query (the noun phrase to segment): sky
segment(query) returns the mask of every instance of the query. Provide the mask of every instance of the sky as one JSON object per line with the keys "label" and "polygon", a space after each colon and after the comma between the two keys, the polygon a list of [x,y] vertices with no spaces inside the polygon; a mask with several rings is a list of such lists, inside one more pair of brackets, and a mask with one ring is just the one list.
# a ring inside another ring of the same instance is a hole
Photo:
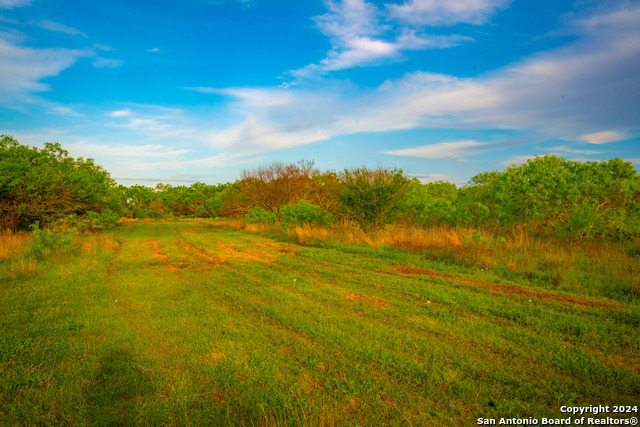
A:
{"label": "sky", "polygon": [[365,166],[401,168],[406,175],[427,182],[442,180],[462,185],[479,172],[502,169],[548,152],[576,161],[596,161],[619,157],[640,167],[640,1],[592,0],[153,0],[0,0],[0,131],[31,147],[57,141],[74,157],[92,158],[120,184],[154,186],[159,182],[185,186],[197,181],[212,184],[236,181],[243,171],[278,161],[288,163],[311,159],[323,171]]}

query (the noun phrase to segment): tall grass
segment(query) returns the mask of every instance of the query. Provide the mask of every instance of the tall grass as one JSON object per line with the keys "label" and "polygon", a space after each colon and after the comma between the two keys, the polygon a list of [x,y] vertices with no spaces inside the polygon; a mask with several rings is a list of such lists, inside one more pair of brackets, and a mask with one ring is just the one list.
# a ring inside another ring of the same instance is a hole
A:
{"label": "tall grass", "polygon": [[500,276],[513,279],[519,278],[541,287],[629,301],[640,297],[640,256],[626,251],[621,243],[603,240],[584,241],[568,238],[533,235],[521,226],[503,230],[487,230],[460,226],[454,227],[443,226],[428,228],[395,224],[370,233],[348,224],[339,224],[331,226],[303,225],[292,227],[285,227],[263,223],[247,224],[241,221],[221,221],[224,226],[253,233],[278,235],[290,241],[307,245],[335,243],[376,248],[394,248],[417,253],[428,258],[472,268],[491,271]]}
{"label": "tall grass", "polygon": [[[46,239],[38,239],[36,234],[27,232],[13,232],[9,231],[0,233],[0,278],[5,277],[13,279],[30,277],[40,271],[46,263],[59,261],[67,257],[81,254],[86,255],[96,255],[107,252],[111,252],[119,249],[119,243],[112,234],[89,232],[69,235],[48,230],[46,231],[50,236]],[[70,240],[64,245],[58,245],[58,236]],[[75,263],[85,261],[76,259]],[[43,230],[37,230],[42,236]]]}
{"label": "tall grass", "polygon": [[28,244],[30,233],[26,232],[20,232],[7,231],[3,232],[0,232],[0,260],[8,259],[23,251],[23,250]]}

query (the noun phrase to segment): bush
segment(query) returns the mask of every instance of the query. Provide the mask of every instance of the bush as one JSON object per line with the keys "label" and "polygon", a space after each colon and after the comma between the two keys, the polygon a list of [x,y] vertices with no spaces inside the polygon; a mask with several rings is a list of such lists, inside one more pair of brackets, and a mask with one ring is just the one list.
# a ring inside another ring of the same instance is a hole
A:
{"label": "bush", "polygon": [[92,159],[72,158],[59,144],[46,143],[43,149],[23,145],[9,136],[0,136],[0,229],[5,228],[12,230],[25,229],[36,222],[47,225],[62,217],[72,214],[83,215],[90,211],[101,212],[106,209],[119,209],[115,183],[104,169],[94,163]]}
{"label": "bush", "polygon": [[521,166],[512,166],[501,172],[482,173],[472,178],[473,185],[465,189],[456,206],[459,217],[471,217],[476,221],[493,222],[501,226],[524,225],[530,229],[539,231],[548,230],[578,238],[599,236],[610,238],[632,238],[640,236],[640,177],[631,163],[616,159],[598,162],[583,162],[569,161],[556,156],[537,156]]}
{"label": "bush", "polygon": [[266,210],[259,206],[251,209],[246,213],[244,218],[246,223],[271,222],[277,222],[277,215],[274,213]]}
{"label": "bush", "polygon": [[84,215],[80,215],[72,214],[60,219],[53,223],[52,227],[57,230],[64,230],[74,228],[80,230],[103,230],[113,228],[119,224],[120,216],[109,209],[107,209],[100,213],[91,211]]}
{"label": "bush", "polygon": [[317,186],[317,182],[314,178],[321,174],[314,166],[312,162],[301,161],[295,164],[284,164],[278,162],[251,170],[243,170],[242,179],[238,184],[238,188],[253,206],[258,206],[264,209],[279,212],[283,205],[294,203],[303,199],[307,199]]}
{"label": "bush", "polygon": [[300,200],[297,204],[291,204],[285,205],[281,208],[279,216],[280,221],[285,225],[296,225],[309,224],[326,225],[332,223],[334,220],[330,213],[324,210],[320,207],[312,204],[304,200]]}
{"label": "bush", "polygon": [[364,167],[344,171],[340,176],[342,188],[339,194],[339,198],[346,218],[354,221],[365,230],[370,230],[380,228],[395,221],[400,211],[408,181],[403,175],[401,170],[395,169],[391,170],[380,168],[372,171]]}
{"label": "bush", "polygon": [[439,181],[422,185],[417,179],[413,179],[408,184],[408,189],[402,209],[402,220],[422,226],[431,226],[447,222],[452,212],[452,207],[456,200],[458,194],[458,190],[455,184]]}
{"label": "bush", "polygon": [[53,252],[57,252],[66,247],[70,246],[73,242],[77,232],[75,229],[68,229],[60,231],[48,230],[43,230],[39,228],[39,223],[36,222],[32,227],[32,242],[28,252],[31,255],[41,258]]}

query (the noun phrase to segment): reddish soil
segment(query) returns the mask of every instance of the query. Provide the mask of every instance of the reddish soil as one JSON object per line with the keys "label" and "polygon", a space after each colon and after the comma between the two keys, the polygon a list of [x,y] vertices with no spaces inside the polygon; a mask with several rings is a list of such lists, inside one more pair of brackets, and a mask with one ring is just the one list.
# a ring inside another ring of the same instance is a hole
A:
{"label": "reddish soil", "polygon": [[532,296],[542,299],[549,300],[553,300],[567,302],[589,307],[600,307],[615,308],[620,306],[612,303],[590,301],[586,299],[559,294],[557,294],[512,286],[476,281],[453,276],[449,274],[423,269],[419,269],[407,266],[399,265],[388,265],[392,268],[405,274],[418,275],[425,275],[437,277],[441,277],[448,279],[479,286],[498,292],[508,294],[516,294]]}
{"label": "reddish soil", "polygon": [[366,303],[374,304],[378,309],[392,305],[379,299],[365,295],[352,293],[344,294],[344,298],[350,300],[368,302]]}

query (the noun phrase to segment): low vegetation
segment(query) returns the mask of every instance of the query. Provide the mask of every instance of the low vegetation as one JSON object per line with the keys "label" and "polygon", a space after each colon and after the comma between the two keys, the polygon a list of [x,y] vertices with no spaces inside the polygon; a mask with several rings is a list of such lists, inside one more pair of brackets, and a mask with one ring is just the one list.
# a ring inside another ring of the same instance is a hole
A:
{"label": "low vegetation", "polygon": [[478,174],[465,188],[442,182],[423,184],[398,170],[361,168],[323,172],[308,162],[286,165],[277,163],[244,172],[240,180],[228,184],[179,186],[119,186],[93,160],[73,159],[56,143],[37,149],[0,136],[0,390],[0,425],[98,424],[103,425],[471,425],[479,418],[566,418],[560,406],[638,405],[640,391],[640,178],[631,164],[618,159],[581,163],[547,155],[504,170]]}
{"label": "low vegetation", "polygon": [[[559,407],[605,404],[636,405],[640,398],[640,312],[637,297],[607,282],[636,286],[640,267],[637,255],[611,252],[613,247],[580,243],[554,249],[526,235],[514,235],[505,242],[452,229],[428,232],[418,237],[398,229],[379,232],[363,247],[359,228],[351,231],[303,226],[292,228],[290,239],[271,237],[266,225],[227,220],[136,221],[102,233],[81,233],[46,256],[32,257],[27,233],[9,234],[0,247],[0,318],[3,324],[0,349],[0,424],[201,425],[472,425],[479,418],[566,418]],[[541,276],[566,267],[574,275],[592,259],[604,258],[578,286],[556,286],[552,280],[526,276],[537,267]],[[395,248],[403,239],[424,244],[425,252]],[[495,246],[494,252],[473,263],[474,256]],[[512,263],[524,274],[498,267]],[[449,246],[457,255],[436,256]]]}
{"label": "low vegetation", "polygon": [[233,183],[214,185],[196,183],[188,187],[159,184],[154,188],[136,185],[130,187],[116,186],[109,174],[91,160],[73,159],[57,144],[47,144],[43,150],[21,145],[11,137],[3,136],[0,142],[0,229],[27,229],[36,222],[48,226],[61,222],[83,229],[99,229],[113,227],[116,218],[245,217],[250,222],[262,221],[298,225],[305,223],[330,224],[354,224],[366,231],[377,231],[393,223],[421,227],[473,227],[493,233],[524,229],[528,234],[587,239],[599,238],[630,241],[640,238],[640,177],[631,163],[616,159],[597,162],[578,162],[548,155],[534,158],[519,166],[514,165],[503,171],[483,172],[471,178],[470,185],[459,188],[448,182],[423,183],[405,178],[401,170],[360,168],[322,172],[309,161],[286,165],[277,163],[242,172],[242,178]]}

